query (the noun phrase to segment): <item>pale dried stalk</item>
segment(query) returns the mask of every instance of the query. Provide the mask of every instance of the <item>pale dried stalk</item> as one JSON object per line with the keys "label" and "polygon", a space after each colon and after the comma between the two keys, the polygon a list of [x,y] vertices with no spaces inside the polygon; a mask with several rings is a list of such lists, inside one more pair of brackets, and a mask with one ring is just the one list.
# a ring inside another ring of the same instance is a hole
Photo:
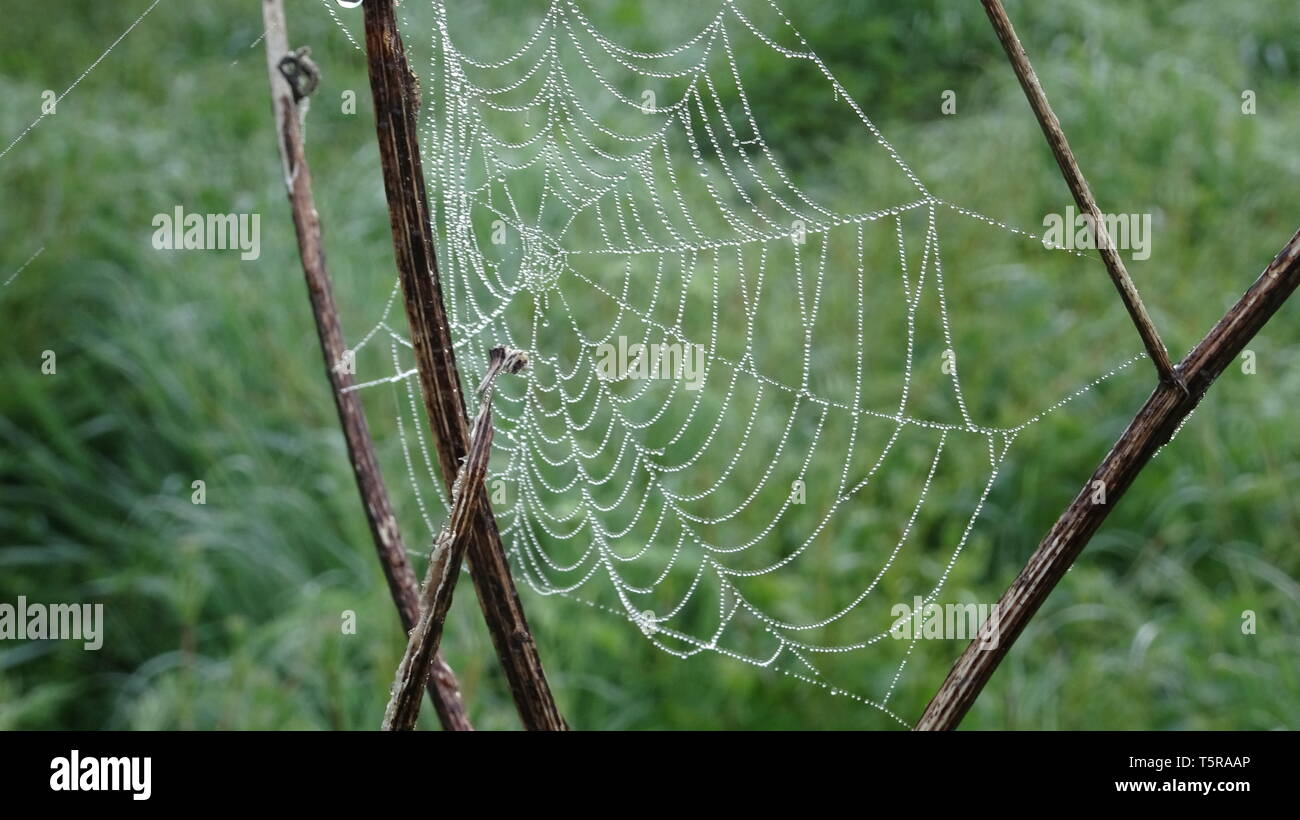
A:
{"label": "pale dried stalk", "polygon": [[496,377],[500,372],[517,373],[527,365],[527,356],[523,352],[497,347],[491,351],[487,373],[479,388],[480,409],[473,425],[468,456],[453,485],[450,517],[437,537],[431,553],[422,596],[420,620],[410,634],[406,651],[398,668],[395,682],[382,727],[389,731],[411,730],[415,727],[422,699],[421,693],[438,649],[457,580],[469,541],[475,506],[486,475],[493,436],[491,401]]}

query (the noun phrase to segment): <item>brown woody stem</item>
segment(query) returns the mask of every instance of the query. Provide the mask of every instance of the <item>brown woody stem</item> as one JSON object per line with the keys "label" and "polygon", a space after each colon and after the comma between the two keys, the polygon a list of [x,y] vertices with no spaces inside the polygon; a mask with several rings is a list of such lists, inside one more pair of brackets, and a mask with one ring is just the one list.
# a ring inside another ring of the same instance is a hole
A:
{"label": "brown woody stem", "polygon": [[421,693],[439,647],[445,622],[468,543],[474,503],[478,498],[486,476],[493,435],[491,403],[495,377],[501,372],[517,373],[527,364],[527,357],[521,352],[498,347],[492,350],[488,371],[479,389],[480,409],[473,426],[469,455],[453,486],[451,510],[447,524],[437,538],[430,556],[421,603],[421,618],[415,629],[411,631],[406,651],[400,664],[382,728],[391,731],[408,731],[414,729],[422,700]]}
{"label": "brown woody stem", "polygon": [[[381,162],[398,268],[421,388],[444,482],[450,489],[468,449],[469,434],[458,371],[444,305],[417,134],[418,95],[394,14],[394,0],[367,0],[364,4],[365,40]],[[469,528],[468,556],[480,606],[525,729],[535,730],[563,730],[567,728],[552,695],[504,551],[495,520],[482,487],[473,492],[481,497]]]}
{"label": "brown woody stem", "polygon": [[[1213,383],[1300,284],[1300,232],[1296,233],[1252,286],[1178,366],[1188,390],[1161,382],[1079,493],[1044,538],[1019,575],[1004,594],[981,631],[961,655],[916,725],[916,730],[946,730],[955,729],[1014,642],[1115,505],[1161,445],[1165,444]],[[1105,503],[1092,503],[1097,481],[1105,490]]]}
{"label": "brown woody stem", "polygon": [[1167,351],[1107,231],[1105,220],[1074,156],[1059,120],[1052,109],[1037,76],[1000,0],[982,0],[986,12],[1008,57],[1078,207],[1091,221],[1098,251],[1162,381],[1184,388],[1183,380],[1172,364]]}
{"label": "brown woody stem", "polygon": [[[420,615],[416,582],[379,467],[359,394],[349,391],[354,379],[342,365],[346,350],[324,255],[319,216],[316,209],[300,126],[299,89],[290,86],[280,65],[290,57],[282,0],[263,0],[266,48],[278,144],[303,267],[322,352],[351,463],[379,560],[405,631],[412,628]],[[428,689],[443,728],[450,730],[473,730],[462,701],[456,676],[439,654],[434,659]]]}

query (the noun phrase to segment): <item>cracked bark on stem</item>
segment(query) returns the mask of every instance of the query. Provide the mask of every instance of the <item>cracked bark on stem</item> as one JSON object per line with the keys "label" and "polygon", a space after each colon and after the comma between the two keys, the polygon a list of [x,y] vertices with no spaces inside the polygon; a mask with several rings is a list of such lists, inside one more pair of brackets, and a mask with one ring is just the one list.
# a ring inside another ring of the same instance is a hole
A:
{"label": "cracked bark on stem", "polygon": [[[262,0],[266,46],[277,141],[301,259],[321,347],[349,457],[378,557],[405,632],[410,630],[419,618],[419,596],[416,581],[379,467],[359,394],[347,391],[354,379],[340,366],[346,350],[324,254],[321,227],[314,200],[310,170],[305,157],[298,101],[307,88],[291,86],[280,65],[290,55],[282,0]],[[435,655],[427,688],[443,728],[450,730],[473,730],[465,710],[455,673],[440,655]]]}
{"label": "cracked bark on stem", "polygon": [[391,731],[414,730],[421,703],[421,690],[430,672],[432,660],[438,651],[445,622],[468,543],[475,503],[479,499],[487,471],[493,436],[491,404],[495,378],[500,372],[517,373],[527,365],[525,353],[498,346],[491,351],[488,371],[479,389],[480,409],[472,428],[469,454],[453,486],[451,512],[431,551],[421,602],[421,616],[418,625],[410,634],[407,648],[400,664],[382,728]]}
{"label": "cracked bark on stem", "polygon": [[[444,482],[450,488],[468,448],[468,428],[459,375],[443,301],[431,219],[417,137],[418,91],[395,20],[393,0],[368,0],[363,4],[367,63],[376,116],[376,128],[397,264],[424,403]],[[470,527],[468,551],[471,575],[485,620],[524,727],[531,730],[567,730],[552,694],[503,549],[496,522],[483,490],[477,490],[482,499]]]}
{"label": "cracked bark on stem", "polygon": [[1091,218],[1099,253],[1159,375],[1161,380],[1184,388],[1184,381],[1172,364],[1167,351],[1107,231],[1099,207],[1075,158],[1059,120],[1050,105],[1039,80],[1000,0],[982,0],[987,15],[1006,53],[1078,207]]}
{"label": "cracked bark on stem", "polygon": [[[1128,488],[1155,453],[1168,440],[1214,382],[1300,284],[1300,232],[1296,233],[1249,289],[1178,366],[1188,390],[1164,382],[1158,386],[1067,509],[1043,539],[1029,561],[999,601],[989,619],[955,664],[916,726],[917,730],[955,730],[1013,643]],[[1105,503],[1093,504],[1092,496],[1098,480],[1105,489]]]}

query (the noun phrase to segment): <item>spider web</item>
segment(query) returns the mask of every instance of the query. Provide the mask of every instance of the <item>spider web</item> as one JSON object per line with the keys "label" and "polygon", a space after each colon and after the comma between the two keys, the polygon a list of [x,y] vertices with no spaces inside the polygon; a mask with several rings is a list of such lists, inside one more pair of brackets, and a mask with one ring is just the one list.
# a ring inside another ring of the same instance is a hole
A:
{"label": "spider web", "polygon": [[[568,597],[623,618],[634,635],[679,658],[715,652],[855,699],[906,726],[890,704],[917,642],[891,638],[895,604],[939,601],[1018,435],[1142,357],[1141,353],[1100,368],[1082,386],[984,423],[984,409],[1007,404],[994,392],[969,402],[950,319],[939,224],[959,219],[1047,254],[1038,237],[933,195],[773,2],[724,0],[690,37],[663,51],[637,51],[607,38],[577,3],[551,2],[515,52],[498,60],[478,60],[460,46],[442,2],[423,8],[398,7],[413,65],[424,50],[422,129],[445,297],[459,364],[466,375],[484,371],[489,348],[502,343],[531,351],[531,372],[498,385],[491,495],[516,576],[539,595]],[[736,47],[741,42],[817,68],[829,92],[860,125],[857,177],[869,181],[836,206],[799,187],[778,149],[766,141]],[[409,341],[389,324],[398,294],[396,285],[378,321],[353,349],[387,344],[393,370],[355,387],[398,386],[402,409],[396,424],[414,497],[431,534],[447,509],[427,439]],[[607,350],[637,344],[703,348],[702,368],[694,378],[605,378],[600,363]],[[840,660],[869,653],[872,673],[852,687],[835,683]]]}

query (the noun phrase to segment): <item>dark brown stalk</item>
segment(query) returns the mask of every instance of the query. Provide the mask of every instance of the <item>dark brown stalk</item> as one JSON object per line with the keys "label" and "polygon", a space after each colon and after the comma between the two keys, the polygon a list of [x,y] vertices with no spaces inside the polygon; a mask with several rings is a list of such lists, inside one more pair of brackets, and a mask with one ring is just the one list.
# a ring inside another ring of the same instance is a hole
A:
{"label": "dark brown stalk", "polygon": [[[364,4],[365,42],[381,160],[398,268],[420,383],[444,481],[449,491],[468,448],[467,418],[442,293],[417,134],[418,92],[395,21],[393,0],[367,0]],[[567,727],[555,703],[502,546],[497,526],[484,489],[478,488],[468,550],[471,572],[483,614],[523,723],[529,730],[563,730]]]}
{"label": "dark brown stalk", "polygon": [[[1160,383],[1077,496],[1052,527],[1013,583],[1000,599],[986,625],[958,659],[916,726],[916,730],[951,730],[958,725],[1010,647],[1118,501],[1159,447],[1168,441],[1182,420],[1194,409],[1214,381],[1300,285],[1300,235],[1299,231],[1240,299],[1178,366],[1189,392],[1166,382]],[[1104,489],[1105,503],[1093,503],[1097,487]]]}
{"label": "dark brown stalk", "polygon": [[1097,248],[1131,318],[1162,381],[1182,386],[1180,377],[1173,367],[1166,349],[1124,265],[1107,232],[1100,210],[1075,158],[1060,123],[1051,106],[1023,47],[1000,0],[982,0],[986,12],[1009,59],[1079,209],[1090,218]]}
{"label": "dark brown stalk", "polygon": [[472,506],[486,477],[493,436],[491,400],[496,376],[502,372],[517,373],[527,365],[527,355],[498,346],[491,351],[488,371],[479,389],[480,409],[473,425],[469,454],[453,486],[450,516],[436,539],[431,553],[421,601],[421,617],[418,625],[410,634],[407,649],[397,671],[396,679],[382,728],[391,731],[414,730],[422,699],[421,691],[430,672],[431,662],[438,650],[446,618],[469,540],[468,536],[476,511]]}
{"label": "dark brown stalk", "polygon": [[[266,47],[278,144],[305,277],[320,342],[351,464],[380,562],[404,629],[409,631],[419,618],[419,595],[416,582],[377,461],[359,394],[348,391],[354,380],[343,364],[346,349],[325,261],[319,216],[316,210],[301,128],[299,100],[314,82],[314,69],[306,59],[289,53],[282,0],[263,0]],[[428,689],[443,728],[450,730],[473,730],[462,701],[456,676],[439,654],[434,659]],[[291,86],[285,72],[303,83]]]}

